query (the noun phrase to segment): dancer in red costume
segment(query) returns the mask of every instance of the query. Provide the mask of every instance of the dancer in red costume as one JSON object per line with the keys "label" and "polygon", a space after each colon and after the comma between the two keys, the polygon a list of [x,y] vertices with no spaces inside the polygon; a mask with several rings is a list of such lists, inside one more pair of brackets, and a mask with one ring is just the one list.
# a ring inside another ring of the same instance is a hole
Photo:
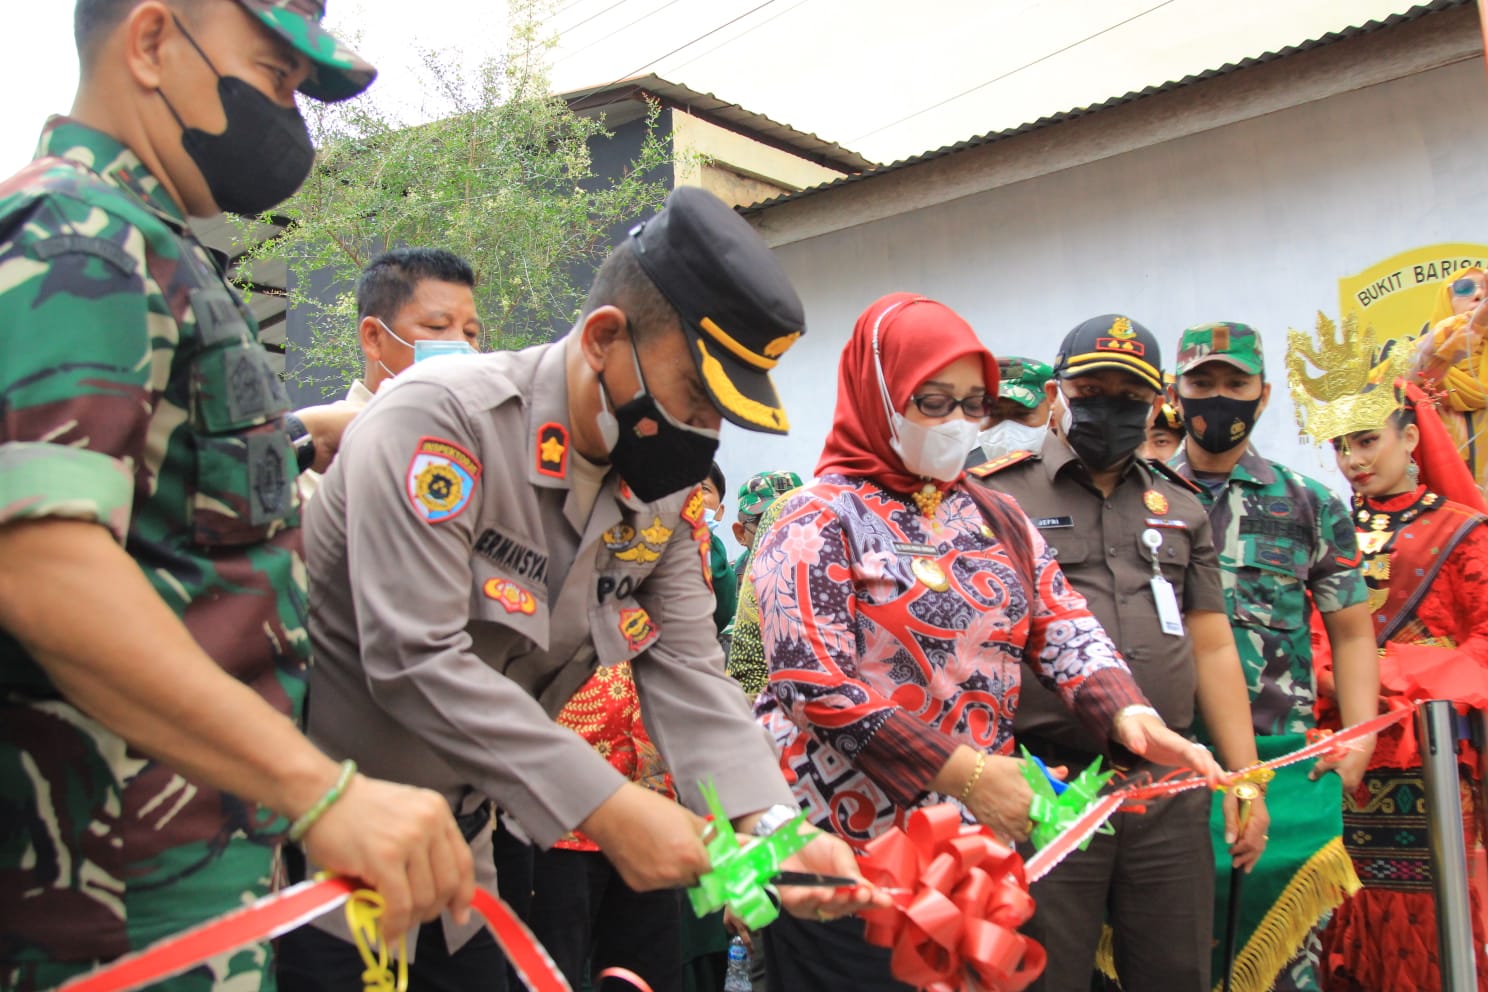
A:
{"label": "dancer in red costume", "polygon": [[[1488,588],[1488,509],[1428,396],[1394,376],[1397,362],[1387,354],[1354,397],[1307,396],[1294,373],[1293,390],[1300,407],[1311,406],[1303,426],[1319,440],[1329,434],[1338,466],[1354,490],[1352,506],[1380,651],[1381,712],[1408,699],[1449,698],[1480,705],[1488,699],[1488,612],[1480,608]],[[1364,887],[1339,906],[1323,936],[1322,981],[1329,992],[1433,992],[1441,987],[1421,760],[1410,722],[1381,733],[1362,783],[1345,800],[1343,840]],[[1460,771],[1467,851],[1479,844],[1482,833],[1475,810],[1474,755],[1463,753]],[[1326,658],[1318,663],[1319,726],[1338,729],[1338,713],[1331,703],[1332,674]],[[1488,962],[1474,893],[1474,933],[1480,990],[1488,990]],[[1372,348],[1356,347],[1353,354],[1370,355]]]}

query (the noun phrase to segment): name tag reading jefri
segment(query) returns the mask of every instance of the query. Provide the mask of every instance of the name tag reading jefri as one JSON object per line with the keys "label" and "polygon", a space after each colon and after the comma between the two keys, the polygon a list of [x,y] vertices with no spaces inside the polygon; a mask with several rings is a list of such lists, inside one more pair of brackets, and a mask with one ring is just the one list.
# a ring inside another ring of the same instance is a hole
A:
{"label": "name tag reading jefri", "polygon": [[1036,528],[1041,529],[1068,528],[1073,527],[1074,523],[1072,516],[1050,516],[1033,518]]}

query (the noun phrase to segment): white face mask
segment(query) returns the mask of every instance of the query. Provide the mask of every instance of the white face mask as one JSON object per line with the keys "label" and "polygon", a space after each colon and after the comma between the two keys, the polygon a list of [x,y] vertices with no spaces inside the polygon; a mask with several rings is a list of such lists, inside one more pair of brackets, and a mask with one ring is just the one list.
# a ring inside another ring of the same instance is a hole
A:
{"label": "white face mask", "polygon": [[977,449],[981,455],[989,460],[1001,457],[1016,451],[1040,451],[1047,433],[1047,426],[1029,426],[1016,421],[1006,420],[981,433],[977,440]]}
{"label": "white face mask", "polygon": [[893,412],[891,419],[896,436],[891,441],[891,447],[901,458],[907,471],[914,475],[951,483],[960,475],[978,434],[978,423],[962,419],[954,419],[930,427],[910,421],[901,414]]}
{"label": "white face mask", "polygon": [[[374,315],[373,317],[387,334],[411,350],[415,348],[414,344],[407,341],[391,329],[392,328],[380,318]],[[395,373],[379,359],[377,362],[381,367],[390,380],[396,378],[399,373]]]}
{"label": "white face mask", "polygon": [[891,448],[901,459],[909,474],[942,482],[952,482],[959,477],[979,431],[979,423],[960,418],[932,426],[927,426],[911,422],[901,413],[894,410],[881,363],[878,342],[879,329],[886,318],[898,308],[912,301],[905,301],[889,307],[874,324],[872,344],[876,370],[882,397],[891,427]]}

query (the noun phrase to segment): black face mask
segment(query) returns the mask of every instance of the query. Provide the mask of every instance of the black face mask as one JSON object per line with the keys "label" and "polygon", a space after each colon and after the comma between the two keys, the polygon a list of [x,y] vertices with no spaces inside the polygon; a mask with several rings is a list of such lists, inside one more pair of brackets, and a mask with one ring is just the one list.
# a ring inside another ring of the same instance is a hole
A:
{"label": "black face mask", "polygon": [[1145,439],[1147,426],[1152,414],[1152,402],[1105,396],[1085,397],[1066,397],[1069,413],[1069,423],[1065,430],[1066,439],[1080,459],[1088,468],[1102,470],[1112,467],[1133,454]]}
{"label": "black face mask", "polygon": [[[605,418],[613,418],[615,441],[609,453],[612,464],[640,500],[651,502],[701,483],[707,477],[719,445],[718,434],[687,427],[673,420],[656,402],[649,392],[633,348],[632,356],[643,391],[630,401],[600,415],[601,431],[609,438],[611,431],[606,429]],[[614,402],[601,372],[599,377],[602,391],[608,405]]]}
{"label": "black face mask", "polygon": [[1227,451],[1244,442],[1253,428],[1257,418],[1260,399],[1238,400],[1222,395],[1200,398],[1180,398],[1186,433],[1204,450],[1217,454]]}
{"label": "black face mask", "polygon": [[218,78],[218,92],[227,122],[221,134],[211,134],[186,125],[162,90],[160,95],[182,128],[183,147],[198,167],[219,209],[247,216],[258,215],[289,198],[300,188],[314,164],[314,147],[306,125],[297,108],[280,106],[242,78],[221,75],[184,27],[177,23],[184,35]]}

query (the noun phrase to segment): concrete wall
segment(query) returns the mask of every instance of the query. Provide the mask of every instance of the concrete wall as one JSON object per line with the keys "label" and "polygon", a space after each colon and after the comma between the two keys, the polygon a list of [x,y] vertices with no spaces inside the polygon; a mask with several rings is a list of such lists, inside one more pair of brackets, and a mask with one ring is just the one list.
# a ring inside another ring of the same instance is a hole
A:
{"label": "concrete wall", "polygon": [[[873,179],[803,199],[822,235],[790,241],[789,220],[773,207],[754,219],[780,246],[775,250],[807,303],[808,333],[785,357],[776,374],[794,429],[784,440],[728,429],[721,461],[733,484],[764,467],[812,471],[832,417],[838,356],[857,315],[880,294],[899,290],[916,291],[947,303],[968,318],[995,352],[1051,359],[1064,332],[1091,315],[1126,311],[1158,333],[1167,366],[1182,327],[1217,318],[1250,322],[1264,333],[1267,362],[1280,381],[1255,437],[1265,453],[1344,489],[1328,455],[1298,443],[1284,370],[1286,328],[1311,329],[1316,309],[1337,315],[1337,280],[1409,247],[1449,241],[1482,241],[1488,232],[1488,198],[1482,195],[1488,136],[1483,120],[1485,69],[1477,55],[1430,60],[1447,64],[1230,123],[860,225],[833,214],[832,196],[862,200],[863,210],[883,210]],[[1102,142],[1127,110],[1160,115],[1162,96],[1060,125],[1027,136],[1050,154],[1080,155],[1072,140]],[[1294,85],[1306,55],[1260,67],[1282,88]],[[1206,83],[1210,91],[1180,98],[1204,103],[1223,99],[1220,87],[1245,88],[1247,71]],[[912,193],[917,169],[932,181],[930,166],[901,169],[894,181]],[[1458,41],[1469,46],[1475,25],[1463,19]]]}
{"label": "concrete wall", "polygon": [[781,194],[828,183],[842,174],[675,108],[669,111],[675,146],[679,153],[693,152],[705,157],[709,164],[685,163],[676,176],[676,185],[698,185],[732,204],[747,205],[770,199]]}

